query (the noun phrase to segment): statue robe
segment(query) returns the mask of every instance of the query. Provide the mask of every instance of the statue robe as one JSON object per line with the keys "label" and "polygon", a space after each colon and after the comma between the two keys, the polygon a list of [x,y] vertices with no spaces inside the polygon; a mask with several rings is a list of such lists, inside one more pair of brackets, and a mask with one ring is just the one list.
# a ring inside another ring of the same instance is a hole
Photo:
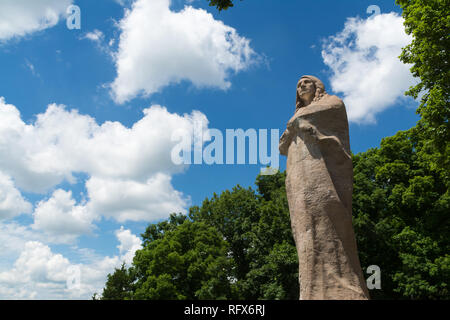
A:
{"label": "statue robe", "polygon": [[335,96],[325,95],[322,99],[307,106],[298,109],[280,140],[280,153],[287,156],[287,169],[286,188],[292,228],[299,259],[300,299],[368,299],[369,296],[358,257],[356,241],[352,225],[352,208],[353,170],[350,150],[347,115],[343,101]]}

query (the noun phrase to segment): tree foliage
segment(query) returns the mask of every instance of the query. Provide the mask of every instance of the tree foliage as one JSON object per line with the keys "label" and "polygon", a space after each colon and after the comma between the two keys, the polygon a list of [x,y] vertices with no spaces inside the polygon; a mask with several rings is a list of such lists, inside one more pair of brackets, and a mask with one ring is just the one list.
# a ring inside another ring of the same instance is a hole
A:
{"label": "tree foliage", "polygon": [[230,246],[230,253],[233,258],[234,265],[231,276],[235,281],[237,296],[232,298],[245,299],[296,299],[298,295],[298,265],[294,242],[292,236],[284,184],[285,173],[272,176],[259,176],[256,182],[259,192],[237,186],[231,191],[225,191],[218,197],[215,193],[212,198],[204,201],[202,207],[191,207],[190,216],[194,221],[203,221],[214,226],[224,237]]}
{"label": "tree foliage", "polygon": [[[149,225],[143,235],[143,248],[136,252],[132,265],[128,270],[118,269],[109,277],[102,298],[163,299],[298,299],[298,266],[296,250],[292,237],[284,183],[285,173],[280,173],[274,176],[258,176],[257,184],[259,192],[237,186],[231,191],[225,191],[219,196],[214,194],[212,198],[204,201],[201,207],[193,206],[187,216],[172,214],[168,220]],[[122,279],[126,270],[128,285],[124,285],[116,279]],[[128,290],[129,286],[134,289],[130,297]]]}
{"label": "tree foliage", "polygon": [[228,9],[229,7],[233,7],[233,0],[208,0],[210,6],[215,6],[219,11]]}
{"label": "tree foliage", "polygon": [[174,229],[166,231],[154,240],[146,240],[144,248],[136,253],[133,264],[137,282],[134,294],[134,299],[163,299],[167,300],[174,299],[224,299],[230,296],[233,289],[232,283],[227,278],[230,273],[230,269],[232,265],[232,258],[227,255],[228,245],[214,227],[202,222],[193,222],[178,215],[179,219],[173,219],[177,224]]}
{"label": "tree foliage", "polygon": [[407,94],[415,98],[422,96],[417,112],[421,117],[417,126],[420,137],[418,143],[419,155],[432,166],[436,168],[443,177],[448,187],[449,183],[450,162],[449,158],[450,150],[450,131],[449,118],[450,110],[449,103],[450,81],[450,55],[448,49],[450,45],[450,16],[448,11],[450,6],[450,0],[397,0],[397,3],[401,6],[406,32],[414,37],[412,43],[404,48],[400,59],[405,63],[412,65],[411,72],[419,80],[418,84],[410,88]]}
{"label": "tree foliage", "polygon": [[[103,291],[102,296],[102,300],[127,300],[132,298],[133,292],[133,276],[131,275],[131,271],[126,268],[124,262],[120,268],[115,269],[114,273],[108,275],[106,285]],[[93,300],[97,300],[97,294],[94,293]]]}
{"label": "tree foliage", "polygon": [[450,208],[450,201],[444,181],[437,171],[430,168],[417,153],[417,136],[416,127],[382,140],[380,148],[368,150],[353,157],[354,172],[353,216],[361,263],[364,267],[375,263],[382,269],[382,290],[373,290],[371,294],[372,298],[394,299],[431,299],[450,298],[448,285],[450,278],[450,229],[448,215]]}

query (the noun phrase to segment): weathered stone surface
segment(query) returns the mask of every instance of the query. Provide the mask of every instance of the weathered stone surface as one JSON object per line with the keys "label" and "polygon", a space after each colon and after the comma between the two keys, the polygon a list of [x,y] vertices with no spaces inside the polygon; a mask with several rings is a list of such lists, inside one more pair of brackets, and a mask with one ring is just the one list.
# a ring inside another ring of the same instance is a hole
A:
{"label": "weathered stone surface", "polygon": [[287,170],[286,187],[292,228],[299,258],[300,299],[368,299],[369,295],[363,276],[357,252],[357,247],[352,224],[352,209],[353,169],[350,148],[347,117],[344,103],[337,97],[326,94],[322,81],[312,76],[303,76],[297,85],[297,109],[280,140],[280,153],[287,156]]}

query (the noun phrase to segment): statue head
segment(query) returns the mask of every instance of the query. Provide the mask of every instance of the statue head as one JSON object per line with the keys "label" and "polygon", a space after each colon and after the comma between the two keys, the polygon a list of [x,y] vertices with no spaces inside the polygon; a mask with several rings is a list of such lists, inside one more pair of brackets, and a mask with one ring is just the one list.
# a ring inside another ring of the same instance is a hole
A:
{"label": "statue head", "polygon": [[301,77],[297,84],[296,103],[296,109],[307,106],[313,102],[318,101],[323,97],[326,93],[324,85],[321,80],[313,76],[307,75]]}

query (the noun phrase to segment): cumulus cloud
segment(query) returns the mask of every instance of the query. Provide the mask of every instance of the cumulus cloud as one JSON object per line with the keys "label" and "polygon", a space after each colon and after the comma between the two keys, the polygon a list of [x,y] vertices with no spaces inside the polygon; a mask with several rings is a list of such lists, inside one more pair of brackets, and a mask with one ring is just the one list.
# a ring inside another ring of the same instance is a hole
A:
{"label": "cumulus cloud", "polygon": [[59,189],[53,192],[52,198],[38,202],[33,214],[35,223],[31,226],[35,229],[40,230],[50,236],[49,240],[53,242],[66,243],[73,242],[79,235],[91,233],[94,228],[92,222],[96,216],[95,212],[89,211],[84,205],[76,205],[76,201],[72,197],[72,192]]}
{"label": "cumulus cloud", "polygon": [[[22,190],[34,192],[42,192],[62,181],[65,178],[73,182],[73,177],[67,168],[71,162],[65,164],[66,158],[63,150],[58,149],[55,145],[58,142],[54,140],[58,127],[52,129],[52,125],[40,115],[36,125],[29,125],[22,121],[19,110],[14,106],[6,103],[4,98],[0,97],[0,170],[14,178],[16,186]],[[82,120],[68,126],[75,130],[77,125],[81,125]],[[68,132],[69,135],[74,134],[73,130],[72,132]],[[66,118],[60,120],[71,120]],[[53,110],[58,107],[48,109]]]}
{"label": "cumulus cloud", "polygon": [[0,169],[14,178],[17,186],[25,191],[43,193],[64,180],[75,183],[74,172],[84,172],[94,177],[127,179],[145,182],[154,175],[158,173],[173,174],[184,169],[171,161],[171,150],[176,144],[171,138],[173,132],[181,129],[191,131],[195,122],[207,123],[206,115],[194,110],[191,114],[180,115],[168,112],[166,108],[155,105],[143,111],[144,116],[129,128],[118,122],[106,122],[100,125],[91,116],[79,114],[77,110],[66,110],[65,106],[50,104],[44,113],[38,114],[34,123],[26,124],[15,106],[8,104],[0,96]]}
{"label": "cumulus cloud", "polygon": [[[173,212],[185,212],[190,200],[174,189],[171,183],[171,175],[184,170],[184,166],[172,163],[171,152],[177,142],[172,140],[173,133],[178,131],[191,132],[197,123],[205,124],[201,130],[207,130],[207,117],[196,110],[189,114],[180,115],[168,112],[166,108],[156,105],[144,110],[144,116],[130,127],[126,127],[118,122],[106,122],[100,125],[91,117],[55,104],[49,105],[45,112],[37,115],[35,121],[27,124],[21,118],[20,113],[16,107],[5,102],[4,98],[0,98],[0,170],[13,179],[18,189],[43,194],[63,181],[75,182],[74,173],[85,172],[89,177],[86,183],[87,198],[85,203],[76,204],[70,192],[57,189],[48,200],[41,201],[37,206],[33,215],[35,220],[33,227],[60,238],[65,235],[69,241],[77,235],[89,233],[92,228],[92,222],[102,216],[122,222],[129,220],[136,221],[153,221],[166,217]],[[4,179],[3,185],[15,196],[16,203],[20,203],[10,181]]]}
{"label": "cumulus cloud", "polygon": [[117,103],[125,102],[140,94],[146,96],[159,91],[165,86],[185,80],[189,81],[197,87],[215,87],[226,90],[231,84],[229,80],[230,73],[237,72],[245,69],[254,62],[256,54],[250,46],[250,41],[243,37],[239,36],[235,29],[217,20],[204,10],[186,6],[183,10],[176,12],[170,10],[170,0],[137,0],[133,4],[131,9],[125,9],[125,17],[119,23],[121,33],[118,51],[115,56],[116,62],[117,76],[111,86],[113,96]]}
{"label": "cumulus cloud", "polygon": [[44,240],[41,234],[37,233],[29,227],[20,224],[15,221],[0,220],[0,270],[4,269],[4,267],[8,265],[13,263],[17,258],[20,253],[24,248],[25,243],[29,241],[44,241]]}
{"label": "cumulus cloud", "polygon": [[74,0],[3,0],[0,3],[0,41],[5,41],[17,37],[21,37],[31,33],[55,26],[63,15],[66,13],[66,9]]}
{"label": "cumulus cloud", "polygon": [[376,15],[365,20],[357,18],[348,18],[343,31],[325,41],[322,52],[324,63],[333,71],[330,80],[333,92],[344,94],[344,99],[347,109],[349,120],[358,123],[366,123],[375,122],[375,116],[404,97],[404,93],[415,81],[409,70],[410,66],[402,63],[398,57],[401,53],[401,49],[412,41],[411,37],[404,32],[403,18],[395,13]]}
{"label": "cumulus cloud", "polygon": [[38,294],[38,287],[55,290],[58,284],[65,283],[68,276],[67,271],[71,263],[60,254],[53,254],[49,247],[37,241],[31,241],[26,243],[24,249],[16,261],[12,270],[0,273],[0,281],[1,285],[0,295],[9,295],[3,298],[15,298],[30,299],[41,298]]}
{"label": "cumulus cloud", "polygon": [[86,186],[90,200],[88,205],[89,211],[98,213],[105,217],[112,217],[119,222],[130,221],[149,221],[162,219],[167,217],[171,213],[186,212],[186,208],[189,203],[189,199],[184,197],[182,193],[174,189],[171,183],[171,178],[169,175],[160,173],[142,183],[137,181],[116,179],[92,178],[87,181]]}
{"label": "cumulus cloud", "polygon": [[134,256],[135,251],[141,248],[141,240],[128,230],[121,227],[115,234],[118,241],[119,254],[112,257],[98,257],[86,263],[74,263],[59,253],[52,252],[51,248],[39,241],[28,241],[24,244],[19,257],[15,261],[11,269],[0,272],[0,299],[64,299],[68,298],[79,299],[89,299],[95,292],[100,293],[105,283],[107,274],[112,272],[124,261],[129,264]]}
{"label": "cumulus cloud", "polygon": [[17,190],[11,178],[0,171],[0,219],[8,219],[23,213],[30,213],[32,209],[32,205],[26,200],[22,196],[19,190]]}
{"label": "cumulus cloud", "polygon": [[130,230],[125,229],[122,225],[121,228],[116,231],[115,235],[119,241],[119,245],[117,246],[119,250],[120,256],[121,254],[120,260],[124,262],[130,266],[134,257],[136,251],[142,248],[142,242],[136,235],[132,234]]}

